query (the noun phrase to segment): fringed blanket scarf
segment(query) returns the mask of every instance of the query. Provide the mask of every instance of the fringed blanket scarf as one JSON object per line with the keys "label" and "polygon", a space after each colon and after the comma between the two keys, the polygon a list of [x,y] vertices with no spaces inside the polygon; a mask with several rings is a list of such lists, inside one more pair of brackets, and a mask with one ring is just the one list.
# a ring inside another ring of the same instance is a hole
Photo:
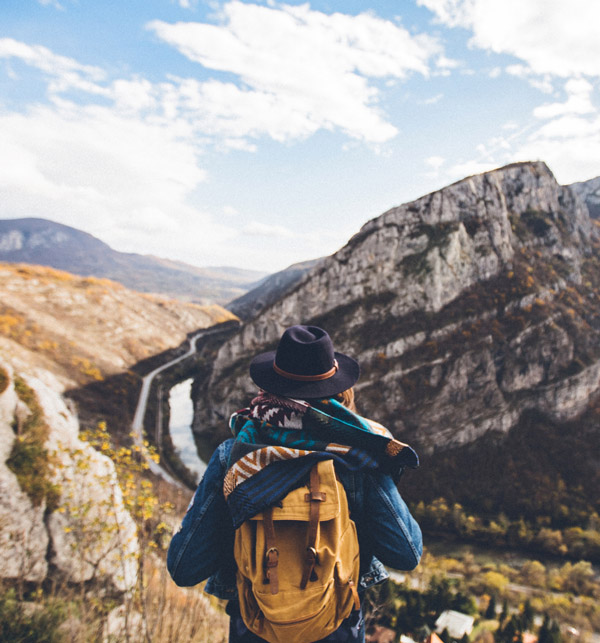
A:
{"label": "fringed blanket scarf", "polygon": [[409,446],[395,439],[386,428],[354,413],[332,398],[308,402],[262,393],[252,401],[250,406],[232,415],[229,425],[236,439],[232,447],[223,489],[235,528],[253,516],[282,499],[290,490],[298,486],[318,459],[334,459],[350,471],[380,469],[396,478],[405,467],[417,468],[419,458]]}

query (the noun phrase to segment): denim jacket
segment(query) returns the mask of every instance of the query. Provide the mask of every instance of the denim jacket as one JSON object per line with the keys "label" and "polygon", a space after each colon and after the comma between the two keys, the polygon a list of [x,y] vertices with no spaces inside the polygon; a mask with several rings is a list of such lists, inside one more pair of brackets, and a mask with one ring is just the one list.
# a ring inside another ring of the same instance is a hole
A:
{"label": "denim jacket", "polygon": [[[168,551],[167,566],[173,579],[179,586],[191,586],[209,578],[204,591],[223,599],[237,599],[236,568],[233,555],[234,529],[224,497],[222,487],[233,439],[228,439],[216,449],[186,513],[179,531],[173,537]],[[359,589],[361,593],[369,587],[389,577],[383,565],[402,570],[413,570],[419,562],[422,552],[422,537],[420,528],[413,518],[390,476],[379,472],[350,472],[340,468],[338,474],[347,494],[351,515],[357,528],[361,559]]]}

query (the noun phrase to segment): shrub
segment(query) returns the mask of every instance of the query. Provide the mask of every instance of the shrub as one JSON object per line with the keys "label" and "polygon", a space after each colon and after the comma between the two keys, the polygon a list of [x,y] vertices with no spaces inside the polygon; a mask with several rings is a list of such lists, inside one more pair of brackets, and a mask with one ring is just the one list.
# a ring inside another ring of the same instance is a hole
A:
{"label": "shrub", "polygon": [[61,643],[64,639],[58,628],[64,619],[60,604],[54,603],[44,605],[19,601],[16,596],[15,591],[11,589],[0,594],[0,641],[43,643]]}
{"label": "shrub", "polygon": [[17,429],[18,434],[9,457],[6,463],[16,476],[21,488],[30,498],[34,506],[40,506],[45,499],[49,511],[55,509],[58,503],[59,493],[58,487],[51,482],[51,472],[52,460],[45,446],[48,435],[49,429],[34,391],[18,376],[14,380],[15,392],[28,408],[30,412],[28,416]]}
{"label": "shrub", "polygon": [[7,371],[2,367],[0,367],[0,394],[4,392],[7,388],[9,383],[9,377]]}

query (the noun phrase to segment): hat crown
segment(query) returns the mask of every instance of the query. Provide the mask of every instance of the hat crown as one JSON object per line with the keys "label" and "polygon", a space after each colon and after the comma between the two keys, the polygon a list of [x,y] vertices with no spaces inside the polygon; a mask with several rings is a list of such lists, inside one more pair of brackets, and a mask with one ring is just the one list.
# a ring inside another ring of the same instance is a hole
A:
{"label": "hat crown", "polygon": [[320,375],[329,371],[334,367],[335,357],[332,340],[326,331],[315,326],[296,325],[286,329],[281,338],[276,351],[275,360],[276,366],[283,371],[296,375],[305,376]]}

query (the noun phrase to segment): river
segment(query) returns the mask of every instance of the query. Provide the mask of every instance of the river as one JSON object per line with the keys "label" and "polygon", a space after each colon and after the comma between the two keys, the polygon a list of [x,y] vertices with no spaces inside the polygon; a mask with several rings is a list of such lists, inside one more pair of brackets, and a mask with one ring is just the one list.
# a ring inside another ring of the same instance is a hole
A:
{"label": "river", "polygon": [[174,385],[170,390],[169,395],[170,418],[169,427],[172,442],[175,450],[180,459],[189,470],[196,474],[198,479],[203,475],[207,465],[199,458],[191,427],[193,418],[193,403],[191,397],[192,378]]}

